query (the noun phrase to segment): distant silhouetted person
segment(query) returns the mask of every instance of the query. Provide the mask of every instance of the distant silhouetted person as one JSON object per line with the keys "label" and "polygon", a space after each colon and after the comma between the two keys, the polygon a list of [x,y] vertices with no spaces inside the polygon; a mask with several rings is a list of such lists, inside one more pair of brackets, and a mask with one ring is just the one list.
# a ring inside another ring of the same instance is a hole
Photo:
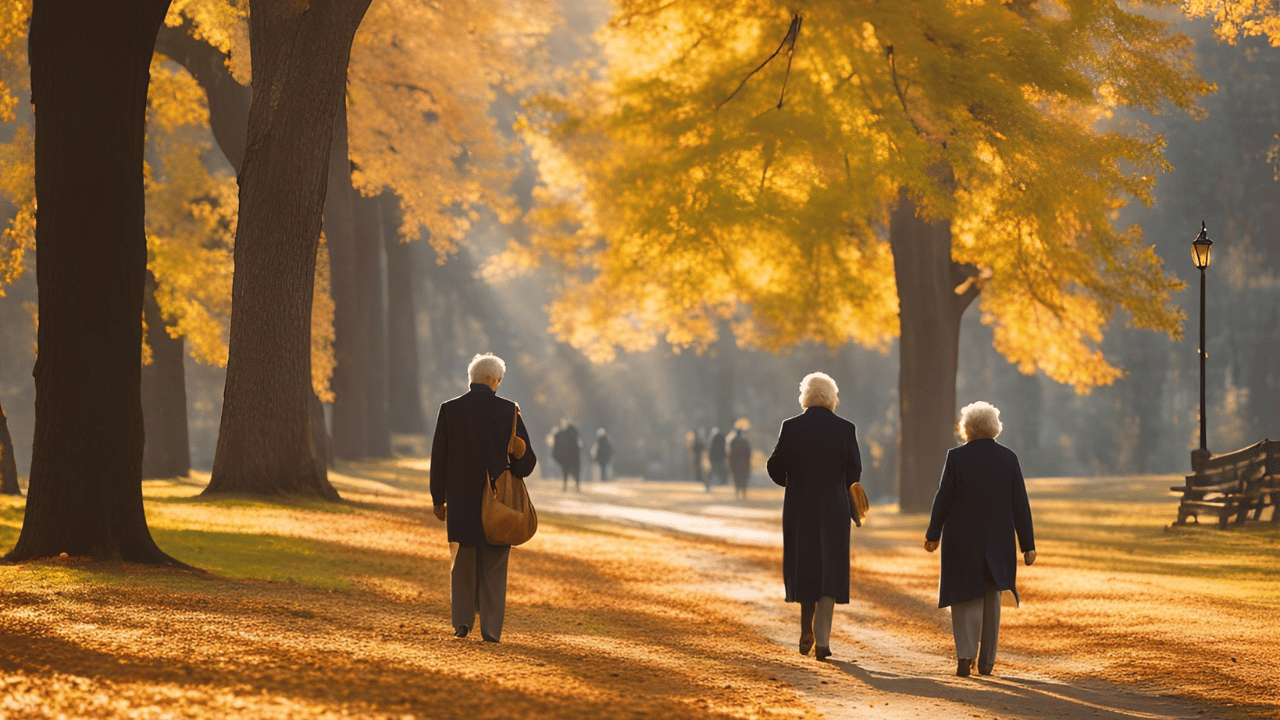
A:
{"label": "distant silhouetted person", "polygon": [[692,458],[694,475],[695,482],[704,482],[707,490],[710,491],[710,484],[709,480],[704,480],[702,469],[702,463],[703,455],[706,445],[699,430],[690,430],[687,434],[687,439]]}
{"label": "distant silhouetted person", "polygon": [[834,605],[849,603],[850,573],[850,529],[854,511],[850,502],[849,487],[860,480],[862,465],[854,424],[834,414],[839,401],[837,384],[825,373],[809,373],[800,384],[800,404],[804,412],[783,422],[775,449],[766,466],[771,480],[785,488],[783,511],[783,570],[786,602],[801,603],[800,654],[807,654],[816,643],[815,658],[823,661],[832,654],[829,644]]}
{"label": "distant silhouetted person", "polygon": [[731,436],[728,442],[728,464],[735,491],[735,498],[745,500],[747,496],[747,489],[751,472],[751,447],[746,435],[747,427],[746,420],[739,420],[738,427]]}
{"label": "distant silhouetted person", "polygon": [[605,428],[600,428],[597,432],[597,436],[592,453],[593,458],[598,465],[600,472],[599,477],[601,482],[607,481],[609,465],[614,454],[614,450]]}
{"label": "distant silhouetted person", "polygon": [[729,477],[727,462],[727,442],[726,433],[717,427],[713,427],[708,444],[708,456],[711,477],[714,484],[727,484]]}
{"label": "distant silhouetted person", "polygon": [[573,477],[575,489],[580,491],[580,467],[581,445],[577,428],[567,420],[564,425],[554,436],[552,454],[556,462],[560,465],[563,475],[562,491],[567,491],[568,478]]}
{"label": "distant silhouetted person", "polygon": [[960,430],[965,444],[948,450],[923,547],[931,553],[942,543],[941,571],[938,608],[950,606],[957,661],[957,676],[968,677],[975,658],[980,675],[992,674],[998,645],[1001,593],[1011,590],[1017,603],[1015,538],[1029,567],[1036,559],[1032,518],[1025,484],[1016,453],[994,441],[1002,429],[998,409],[985,402],[975,402],[961,409]]}
{"label": "distant silhouetted person", "polygon": [[[496,478],[509,466],[513,475],[526,478],[537,464],[523,420],[517,418],[516,404],[495,394],[505,372],[505,362],[489,353],[474,357],[468,368],[470,391],[441,405],[433,439],[430,470],[430,487],[435,516],[446,523],[452,557],[451,580],[451,616],[456,638],[466,637],[475,622],[478,603],[481,634],[485,641],[499,642],[504,618],[509,546],[488,545],[481,518],[481,504],[488,478]],[[516,432],[524,447],[508,455],[513,419],[516,423]]]}

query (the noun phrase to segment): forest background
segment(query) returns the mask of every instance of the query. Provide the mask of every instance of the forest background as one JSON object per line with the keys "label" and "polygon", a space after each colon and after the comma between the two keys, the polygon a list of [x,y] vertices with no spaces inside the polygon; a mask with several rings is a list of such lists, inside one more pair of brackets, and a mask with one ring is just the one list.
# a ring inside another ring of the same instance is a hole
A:
{"label": "forest background", "polygon": [[[756,450],[767,453],[779,422],[796,411],[795,384],[802,375],[817,368],[829,372],[842,387],[842,414],[857,423],[868,460],[866,484],[876,497],[892,497],[898,439],[897,344],[878,349],[800,345],[780,354],[739,346],[728,332],[700,353],[660,345],[599,364],[547,332],[558,279],[550,269],[500,282],[480,272],[490,258],[527,233],[521,214],[533,207],[537,167],[513,130],[520,112],[514,97],[536,92],[533,76],[495,89],[481,72],[471,88],[451,86],[450,91],[475,103],[420,114],[475,157],[441,153],[431,166],[397,165],[379,154],[377,127],[401,127],[406,142],[416,126],[386,113],[397,107],[416,109],[413,68],[384,53],[396,3],[373,4],[353,48],[348,90],[353,159],[367,174],[352,173],[353,191],[393,188],[402,200],[390,209],[385,196],[356,216],[379,228],[364,268],[376,280],[347,290],[333,277],[335,299],[353,291],[385,336],[386,356],[367,361],[384,368],[386,429],[334,433],[335,453],[350,458],[390,453],[392,444],[423,449],[415,437],[429,436],[434,407],[465,390],[465,364],[476,351],[495,351],[511,363],[504,393],[520,402],[535,439],[568,417],[590,438],[597,427],[608,428],[617,449],[616,473],[657,478],[690,477],[685,432],[748,419]],[[1192,36],[1198,72],[1219,89],[1200,102],[1208,114],[1198,122],[1178,112],[1142,118],[1164,137],[1173,171],[1158,178],[1151,207],[1128,205],[1116,224],[1138,223],[1172,275],[1190,282],[1173,300],[1194,315],[1196,285],[1188,246],[1204,219],[1215,242],[1208,292],[1209,446],[1220,453],[1280,433],[1280,371],[1273,360],[1280,346],[1280,241],[1276,233],[1280,52],[1257,37],[1232,45],[1218,42],[1208,21],[1179,20],[1180,29]],[[1085,393],[1039,375],[1025,375],[993,349],[992,330],[975,306],[962,317],[956,403],[985,399],[1002,408],[1007,425],[1001,440],[1018,451],[1028,474],[1047,476],[1184,471],[1197,438],[1195,333],[1176,339],[1128,327],[1123,314],[1111,320],[1100,347],[1125,376]],[[200,112],[199,79],[174,61],[153,66],[148,213],[149,267],[157,279],[163,322],[185,338],[182,360],[191,467],[207,469],[213,465],[221,407],[229,300],[229,219],[233,223],[234,159],[216,149],[209,108]],[[0,391],[20,473],[27,473],[32,434],[35,274],[14,272],[0,301]],[[519,20],[546,50],[537,67],[563,82],[574,62],[592,56],[592,33],[609,19],[610,7],[600,2],[552,7],[529,3]],[[30,232],[30,209],[19,169],[30,146],[29,107],[18,78],[25,63],[19,39],[9,44],[5,71],[18,99],[2,131],[10,233]],[[512,181],[510,197],[496,197],[460,169],[487,157],[506,157],[498,164]],[[437,207],[411,201],[425,189],[448,187],[457,200]],[[236,18],[212,20],[193,11],[182,22],[203,27],[235,27]],[[207,32],[208,45],[230,50],[247,39]],[[354,435],[387,438],[386,447],[364,441],[339,442]],[[407,218],[408,238],[425,241],[402,243],[394,227]],[[147,322],[152,353],[163,342]],[[196,239],[195,245],[176,247],[165,238]],[[364,90],[386,97],[361,101]]]}

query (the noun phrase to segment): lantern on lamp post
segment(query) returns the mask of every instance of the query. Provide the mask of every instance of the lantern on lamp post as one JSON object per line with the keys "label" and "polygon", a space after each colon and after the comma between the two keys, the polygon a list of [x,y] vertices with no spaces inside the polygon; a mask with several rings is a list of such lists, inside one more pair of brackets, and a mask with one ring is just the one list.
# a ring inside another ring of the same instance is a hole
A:
{"label": "lantern on lamp post", "polygon": [[1206,359],[1205,342],[1205,269],[1210,265],[1212,241],[1208,237],[1206,224],[1202,220],[1202,228],[1192,244],[1193,261],[1200,272],[1199,360],[1199,448],[1192,452],[1192,467],[1194,472],[1200,473],[1211,454],[1207,447],[1206,437],[1207,433],[1205,374]]}

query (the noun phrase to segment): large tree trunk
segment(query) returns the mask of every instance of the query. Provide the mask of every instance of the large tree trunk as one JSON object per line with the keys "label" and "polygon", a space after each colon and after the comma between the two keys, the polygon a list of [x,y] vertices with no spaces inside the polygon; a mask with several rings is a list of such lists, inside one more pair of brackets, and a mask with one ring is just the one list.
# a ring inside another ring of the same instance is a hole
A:
{"label": "large tree trunk", "polygon": [[0,406],[0,494],[11,495],[21,495],[17,479],[17,468],[12,439],[7,424],[7,417],[2,406]]}
{"label": "large tree trunk", "polygon": [[903,512],[929,511],[948,448],[956,444],[956,379],[961,315],[978,293],[977,285],[971,282],[960,293],[956,292],[973,270],[952,261],[950,220],[927,220],[917,216],[915,205],[903,191],[891,216],[890,233],[900,310],[900,344],[899,393],[901,422],[899,492],[900,507]]}
{"label": "large tree trunk", "polygon": [[227,372],[222,418],[212,476],[205,494],[235,492],[271,495],[289,494],[339,498],[327,477],[322,448],[317,447],[311,403],[310,320],[316,256],[327,187],[326,178],[335,118],[343,106],[346,70],[353,38],[370,0],[317,0],[304,4],[250,0],[253,87],[245,158],[240,171],[240,207],[234,255],[235,269]]}
{"label": "large tree trunk", "polygon": [[386,259],[387,283],[388,369],[388,409],[391,432],[410,434],[425,434],[426,427],[420,384],[416,309],[414,305],[413,285],[415,276],[413,247],[399,238],[400,212],[397,199],[391,194],[381,196],[380,202],[384,216],[384,232],[383,237]]}
{"label": "large tree trunk", "polygon": [[166,330],[160,307],[154,296],[157,281],[148,271],[144,300],[144,316],[147,328],[146,337],[151,353],[151,363],[142,367],[141,388],[145,437],[142,471],[144,478],[186,477],[190,468],[190,456],[184,364],[184,343],[181,337],[172,338]]}
{"label": "large tree trunk", "polygon": [[361,283],[362,244],[358,241],[355,215],[356,193],[351,184],[351,168],[348,152],[345,104],[336,116],[330,154],[328,160],[328,188],[324,208],[324,230],[329,251],[331,296],[334,304],[334,352],[336,362],[331,383],[334,396],[332,414],[334,455],[339,459],[350,461],[365,457],[369,438],[368,347],[373,337],[366,323],[367,313],[364,306],[369,302]]}
{"label": "large tree trunk", "polygon": [[35,0],[29,34],[32,98],[35,111],[35,184],[39,207],[36,232],[39,305],[38,356],[35,367],[36,413],[28,500],[21,535],[8,557],[15,560],[67,554],[148,563],[176,563],[156,547],[146,524],[141,487],[143,424],[140,390],[143,296],[146,261],[143,170],[145,116],[150,64],[157,32],[170,3],[166,0],[103,3],[98,0]]}
{"label": "large tree trunk", "polygon": [[[392,456],[390,437],[386,284],[384,280],[383,261],[384,236],[388,231],[383,222],[382,201],[377,197],[355,196],[356,237],[358,244],[358,268],[359,290],[362,298],[361,307],[368,340],[364,348],[364,372],[363,381],[365,398],[365,457],[388,458]],[[393,227],[390,232],[397,233]]]}

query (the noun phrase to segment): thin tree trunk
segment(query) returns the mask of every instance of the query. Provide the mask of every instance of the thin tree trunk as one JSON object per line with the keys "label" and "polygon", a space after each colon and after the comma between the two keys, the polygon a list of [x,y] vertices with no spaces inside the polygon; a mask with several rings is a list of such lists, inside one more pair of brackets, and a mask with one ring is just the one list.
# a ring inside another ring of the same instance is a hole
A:
{"label": "thin tree trunk", "polygon": [[334,351],[336,360],[331,385],[334,396],[332,414],[334,455],[339,459],[350,461],[365,458],[369,432],[368,424],[369,410],[367,350],[372,338],[364,305],[369,301],[362,289],[360,266],[363,249],[358,239],[355,214],[356,193],[351,184],[351,169],[348,152],[345,104],[335,119],[333,137],[328,163],[328,188],[324,208],[324,230],[329,251],[331,296],[334,304]]}
{"label": "thin tree trunk", "polygon": [[383,233],[387,272],[388,358],[388,409],[391,432],[410,434],[425,434],[426,426],[420,385],[417,324],[413,287],[415,275],[413,247],[399,238],[400,212],[396,197],[387,193],[379,199],[384,216]]}
{"label": "thin tree trunk", "polygon": [[979,292],[972,282],[960,295],[956,291],[965,280],[966,268],[952,261],[950,220],[926,220],[917,216],[914,204],[903,191],[890,220],[890,235],[900,307],[899,388],[901,425],[899,491],[900,508],[904,512],[929,511],[948,447],[956,445],[955,423],[956,380],[961,315]]}
{"label": "thin tree trunk", "polygon": [[370,0],[314,0],[306,5],[250,0],[250,34],[254,82],[245,157],[240,172],[240,208],[236,239],[229,355],[222,417],[212,477],[205,494],[236,492],[270,495],[293,494],[339,499],[328,479],[322,448],[317,447],[311,402],[310,321],[316,256],[327,187],[326,178],[335,118],[343,106],[346,72],[353,38]]}
{"label": "thin tree trunk", "polygon": [[2,406],[0,406],[0,494],[11,495],[21,495],[17,479],[17,468],[12,439],[7,424],[7,417]]}
{"label": "thin tree trunk", "polygon": [[96,0],[35,0],[29,34],[32,98],[35,109],[35,187],[40,207],[36,231],[39,305],[38,356],[35,367],[36,413],[29,492],[22,531],[8,558],[16,560],[67,554],[154,564],[178,563],[157,548],[147,528],[141,489],[143,423],[140,390],[143,296],[146,265],[143,170],[145,118],[150,64],[157,32],[170,3],[166,0],[103,3]]}
{"label": "thin tree trunk", "polygon": [[182,65],[197,81],[206,92],[212,132],[225,157],[237,172],[243,163],[251,99],[250,89],[235,80],[226,66],[227,55],[204,40],[193,37],[190,21],[176,27],[162,26],[158,35],[156,51]]}
{"label": "thin tree trunk", "polygon": [[156,281],[153,275],[148,271],[144,301],[144,316],[147,328],[147,342],[151,352],[151,363],[142,367],[141,388],[145,437],[142,471],[144,478],[163,478],[186,477],[190,469],[190,456],[184,364],[184,343],[181,337],[171,337],[166,330],[160,307],[155,297]]}
{"label": "thin tree trunk", "polygon": [[383,236],[387,231],[384,225],[380,198],[363,197],[357,194],[355,198],[356,239],[358,244],[357,266],[362,318],[368,342],[364,346],[362,386],[365,399],[365,437],[364,456],[372,458],[391,458],[389,405],[386,291],[383,268]]}

